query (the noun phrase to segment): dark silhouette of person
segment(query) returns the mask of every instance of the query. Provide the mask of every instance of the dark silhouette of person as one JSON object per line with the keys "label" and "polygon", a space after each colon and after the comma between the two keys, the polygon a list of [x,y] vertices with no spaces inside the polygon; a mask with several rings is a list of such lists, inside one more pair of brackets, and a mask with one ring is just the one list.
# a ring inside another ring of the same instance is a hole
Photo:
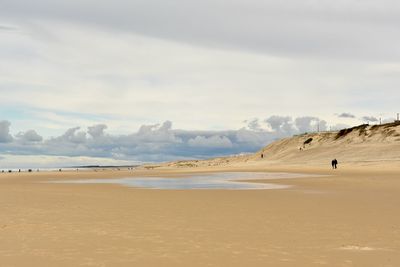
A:
{"label": "dark silhouette of person", "polygon": [[332,168],[335,169],[337,169],[337,165],[338,163],[337,159],[333,159],[331,163],[332,164]]}
{"label": "dark silhouette of person", "polygon": [[265,157],[264,156],[263,152],[261,155],[261,158]]}

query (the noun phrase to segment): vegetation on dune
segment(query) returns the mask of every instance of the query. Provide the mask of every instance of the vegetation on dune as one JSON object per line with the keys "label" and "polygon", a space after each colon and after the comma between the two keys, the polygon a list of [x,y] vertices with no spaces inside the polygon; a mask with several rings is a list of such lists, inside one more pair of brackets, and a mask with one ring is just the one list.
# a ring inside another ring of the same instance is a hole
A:
{"label": "vegetation on dune", "polygon": [[311,143],[313,140],[313,138],[309,138],[305,141],[304,142],[303,144],[305,145]]}
{"label": "vegetation on dune", "polygon": [[368,124],[364,124],[350,128],[343,129],[338,132],[335,138],[337,141],[337,139],[345,137],[345,136],[354,131],[359,130],[359,135],[365,134],[366,130],[366,128],[370,125]]}

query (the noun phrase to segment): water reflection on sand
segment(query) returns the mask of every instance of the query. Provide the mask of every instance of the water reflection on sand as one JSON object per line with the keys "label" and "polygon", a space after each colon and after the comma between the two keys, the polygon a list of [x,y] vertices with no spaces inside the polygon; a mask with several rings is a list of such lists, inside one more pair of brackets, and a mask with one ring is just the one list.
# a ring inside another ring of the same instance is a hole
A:
{"label": "water reflection on sand", "polygon": [[286,185],[266,183],[258,183],[247,181],[245,180],[261,180],[286,179],[307,177],[314,176],[312,175],[285,173],[271,173],[249,172],[225,172],[223,173],[213,173],[190,175],[178,178],[164,177],[130,177],[115,179],[93,179],[69,181],[58,181],[55,183],[67,183],[90,184],[115,184],[132,187],[152,189],[186,190],[191,189],[215,189],[238,190],[261,189],[283,189],[291,187],[290,185]]}

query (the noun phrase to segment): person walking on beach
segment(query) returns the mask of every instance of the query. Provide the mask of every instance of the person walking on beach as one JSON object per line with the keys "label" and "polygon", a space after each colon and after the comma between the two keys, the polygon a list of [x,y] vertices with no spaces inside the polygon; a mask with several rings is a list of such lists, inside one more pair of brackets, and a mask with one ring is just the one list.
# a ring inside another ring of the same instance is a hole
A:
{"label": "person walking on beach", "polygon": [[332,160],[331,165],[332,163],[332,168],[335,169],[337,169],[337,165],[338,163],[337,159],[333,159],[335,160]]}

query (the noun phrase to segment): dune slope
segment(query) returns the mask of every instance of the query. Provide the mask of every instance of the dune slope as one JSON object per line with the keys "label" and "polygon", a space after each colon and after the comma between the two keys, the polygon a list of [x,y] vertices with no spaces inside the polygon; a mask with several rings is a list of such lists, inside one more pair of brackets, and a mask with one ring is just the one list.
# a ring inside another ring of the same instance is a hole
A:
{"label": "dune slope", "polygon": [[[203,160],[192,160],[173,162],[160,165],[160,167],[186,168],[201,167],[228,166],[238,166],[259,164],[272,165],[325,165],[330,162],[333,158],[337,158],[339,163],[352,164],[371,164],[375,163],[382,164],[387,163],[392,165],[394,163],[400,163],[400,122],[378,125],[369,125],[365,124],[358,126],[333,132],[328,132],[306,133],[304,134],[282,139],[272,143],[259,151],[250,155],[226,157]],[[147,166],[149,169],[153,166]]]}
{"label": "dune slope", "polygon": [[343,162],[383,162],[400,161],[400,123],[393,123],[389,124],[370,126],[366,124],[346,129],[336,132],[325,132],[306,134],[280,140],[269,145],[253,156],[252,159],[261,158],[261,152],[264,156],[264,159],[272,162],[283,163],[302,163],[306,162],[319,163],[325,163],[331,159],[336,158]]}

